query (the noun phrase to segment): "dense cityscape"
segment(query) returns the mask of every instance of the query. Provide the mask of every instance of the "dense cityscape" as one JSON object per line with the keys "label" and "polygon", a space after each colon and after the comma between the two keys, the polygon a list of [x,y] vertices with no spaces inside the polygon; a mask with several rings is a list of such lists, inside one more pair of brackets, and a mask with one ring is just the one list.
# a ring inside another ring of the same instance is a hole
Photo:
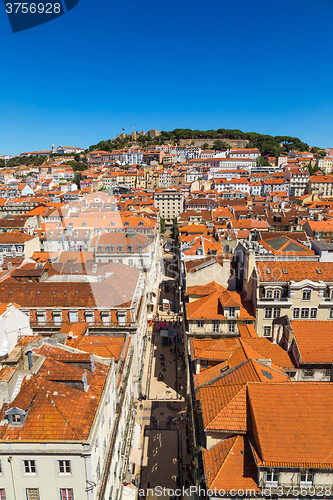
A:
{"label": "dense cityscape", "polygon": [[333,150],[310,145],[295,137],[275,137],[224,129],[204,132],[178,128],[171,132],[154,130],[118,134],[116,138],[89,147],[52,145],[48,151],[35,150],[38,144],[17,156],[0,155],[0,500],[85,500],[166,499],[326,498],[333,498]]}

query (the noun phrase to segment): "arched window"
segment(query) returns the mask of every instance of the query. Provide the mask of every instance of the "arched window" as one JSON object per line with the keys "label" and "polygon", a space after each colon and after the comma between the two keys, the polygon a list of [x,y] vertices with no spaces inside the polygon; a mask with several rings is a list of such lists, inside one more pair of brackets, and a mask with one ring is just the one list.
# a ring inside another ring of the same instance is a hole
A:
{"label": "arched window", "polygon": [[133,248],[130,244],[128,247],[128,252],[132,252],[133,250]]}

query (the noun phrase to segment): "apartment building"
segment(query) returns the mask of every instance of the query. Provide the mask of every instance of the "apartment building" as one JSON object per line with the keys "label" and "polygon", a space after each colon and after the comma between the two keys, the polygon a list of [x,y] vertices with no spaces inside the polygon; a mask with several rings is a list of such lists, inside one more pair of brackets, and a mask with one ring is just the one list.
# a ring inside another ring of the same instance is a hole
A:
{"label": "apartment building", "polygon": [[330,174],[332,172],[333,158],[329,156],[326,156],[326,157],[318,159],[318,163],[317,164],[320,170],[326,174]]}
{"label": "apartment building", "polygon": [[312,176],[310,176],[309,181],[309,185],[308,192],[311,194],[316,194],[321,197],[326,197],[330,198],[333,197],[333,176],[323,175],[321,173],[317,173]]}
{"label": "apartment building", "polygon": [[305,169],[303,170],[297,167],[287,167],[285,171],[285,177],[288,182],[289,180],[289,192],[290,196],[299,197],[303,196],[307,190],[310,176],[308,170]]}
{"label": "apartment building", "polygon": [[[127,477],[133,424],[132,362],[133,352],[129,338],[122,338],[113,348],[113,357],[106,353],[103,357],[93,353],[71,348],[51,341],[32,342],[23,350],[17,366],[4,365],[0,371],[1,386],[8,385],[8,397],[1,409],[0,444],[0,497],[4,500],[18,499],[33,500],[92,500],[104,498],[120,500],[124,481]],[[18,370],[21,378],[16,384],[10,384]],[[112,338],[109,343],[112,350]]]}
{"label": "apartment building", "polygon": [[206,285],[201,285],[187,287],[187,297],[189,302],[186,305],[186,315],[187,335],[207,338],[211,337],[239,335],[239,324],[253,324],[255,320],[252,309],[252,305],[250,301],[246,302],[238,292],[228,290],[214,281]]}
{"label": "apartment building", "polygon": [[273,328],[274,320],[286,315],[290,321],[297,320],[308,320],[329,321],[333,319],[333,263],[329,262],[293,261],[272,261],[260,261],[255,263],[255,268],[253,292],[253,298],[256,314],[256,329],[259,336],[266,336],[276,341],[276,333]]}
{"label": "apartment building", "polygon": [[170,188],[156,190],[154,194],[154,206],[159,209],[160,216],[164,219],[167,224],[172,224],[173,220],[181,213],[184,211],[184,196],[181,190],[172,186],[168,187]]}

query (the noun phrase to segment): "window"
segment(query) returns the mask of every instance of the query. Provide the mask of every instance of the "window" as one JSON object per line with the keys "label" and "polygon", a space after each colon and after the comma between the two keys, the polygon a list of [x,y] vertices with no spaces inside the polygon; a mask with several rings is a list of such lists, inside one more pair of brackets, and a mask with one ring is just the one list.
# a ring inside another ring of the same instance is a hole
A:
{"label": "window", "polygon": [[[0,473],[1,475],[3,471],[2,470],[2,464],[0,459]],[[1,497],[0,499],[1,500]]]}
{"label": "window", "polygon": [[315,308],[311,308],[310,311],[310,318],[315,319],[317,318],[317,309]]}
{"label": "window", "polygon": [[229,307],[229,317],[235,317],[236,313],[236,308],[234,307]]}
{"label": "window", "polygon": [[301,318],[305,319],[309,318],[309,309],[307,308],[301,308]]}
{"label": "window", "polygon": [[26,491],[26,499],[29,500],[39,500],[39,492],[38,488],[27,488]]}
{"label": "window", "polygon": [[333,289],[331,289],[330,293],[330,297],[333,301]]}
{"label": "window", "polygon": [[70,488],[61,488],[60,491],[60,499],[63,500],[72,500],[74,499],[73,494],[73,490]]}
{"label": "window", "polygon": [[270,337],[271,335],[271,327],[269,326],[264,326],[264,337]]}
{"label": "window", "polygon": [[0,488],[0,500],[6,500],[5,491],[4,489]]}
{"label": "window", "polygon": [[267,318],[271,318],[272,316],[272,308],[265,308],[265,316],[266,320]]}
{"label": "window", "polygon": [[133,259],[129,259],[128,261],[128,265],[131,267],[133,267]]}
{"label": "window", "polygon": [[59,474],[71,474],[71,464],[70,460],[59,460],[58,462],[58,466]]}
{"label": "window", "polygon": [[313,483],[313,471],[311,470],[302,470],[300,474],[300,483],[304,483],[311,484]]}
{"label": "window", "polygon": [[273,308],[273,318],[279,318],[280,316],[280,308]]}
{"label": "window", "polygon": [[127,252],[132,252],[133,251],[133,247],[130,245],[129,245],[127,250],[129,251]]}
{"label": "window", "polygon": [[36,474],[36,464],[35,460],[25,460],[23,461],[24,469],[25,474]]}
{"label": "window", "polygon": [[119,252],[122,252],[122,245],[119,245],[117,248],[118,253]]}
{"label": "window", "polygon": [[311,300],[311,290],[303,290],[302,299],[303,300]]}
{"label": "window", "polygon": [[231,333],[235,333],[236,323],[235,321],[230,321],[228,324],[228,332]]}
{"label": "window", "polygon": [[325,371],[325,376],[326,378],[330,378],[331,376],[331,368],[326,368]]}
{"label": "window", "polygon": [[197,328],[203,328],[204,326],[203,321],[197,321]]}
{"label": "window", "polygon": [[266,298],[268,299],[272,299],[273,295],[272,290],[268,290],[266,293]]}
{"label": "window", "polygon": [[37,319],[37,323],[40,324],[45,324],[46,322],[46,315],[45,311],[37,311],[36,313]]}
{"label": "window", "polygon": [[278,290],[274,290],[274,299],[280,299],[280,291]]}
{"label": "window", "polygon": [[143,248],[140,244],[138,247],[138,252],[142,252],[143,250]]}
{"label": "window", "polygon": [[293,319],[298,319],[300,314],[300,309],[298,308],[293,308]]}
{"label": "window", "polygon": [[304,376],[308,378],[312,378],[313,376],[313,369],[311,368],[307,368],[309,369],[305,369],[304,372]]}
{"label": "window", "polygon": [[279,479],[279,473],[277,469],[270,469],[266,471],[266,484],[269,483],[278,483]]}
{"label": "window", "polygon": [[219,321],[213,321],[213,332],[217,333],[218,331],[219,333]]}
{"label": "window", "polygon": [[78,311],[69,311],[69,321],[72,322],[78,322]]}
{"label": "window", "polygon": [[98,252],[102,252],[103,251],[103,247],[102,246],[98,246],[97,250]]}
{"label": "window", "polygon": [[11,418],[12,423],[21,423],[21,416],[18,414],[13,414]]}

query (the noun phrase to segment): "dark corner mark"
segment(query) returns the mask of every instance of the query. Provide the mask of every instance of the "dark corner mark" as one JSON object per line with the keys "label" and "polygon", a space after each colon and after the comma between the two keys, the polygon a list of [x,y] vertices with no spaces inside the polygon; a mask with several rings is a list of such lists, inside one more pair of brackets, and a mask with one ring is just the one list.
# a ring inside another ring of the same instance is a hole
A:
{"label": "dark corner mark", "polygon": [[79,2],[79,0],[30,0],[20,3],[14,0],[3,0],[5,10],[8,16],[13,33],[15,33],[33,28],[51,21],[65,14],[74,8]]}

